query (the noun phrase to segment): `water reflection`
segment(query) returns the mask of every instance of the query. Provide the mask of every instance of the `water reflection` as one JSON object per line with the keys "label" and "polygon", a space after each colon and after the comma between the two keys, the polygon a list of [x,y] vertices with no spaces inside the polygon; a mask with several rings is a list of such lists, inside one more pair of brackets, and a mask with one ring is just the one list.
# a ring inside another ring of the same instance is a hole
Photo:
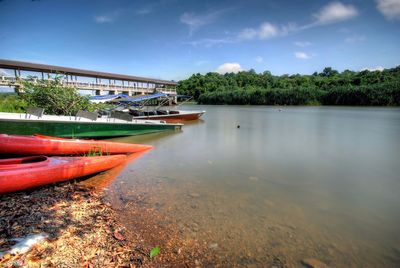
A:
{"label": "water reflection", "polygon": [[138,159],[142,156],[150,151],[151,149],[129,155],[127,155],[127,158],[125,162],[111,169],[92,176],[89,178],[80,182],[80,184],[87,186],[94,189],[95,190],[102,191],[106,189],[117,177],[126,166]]}
{"label": "water reflection", "polygon": [[147,196],[147,205],[170,217],[181,229],[184,235],[206,241],[211,251],[239,265],[261,264],[298,266],[303,258],[315,258],[335,267],[355,266],[360,267],[396,267],[400,262],[400,183],[399,179],[400,169],[400,108],[302,107],[257,107],[207,106],[198,108],[207,110],[202,122],[185,125],[181,133],[165,133],[117,139],[121,141],[151,144],[155,149],[123,170],[118,179],[125,182],[122,190],[120,186],[113,194],[124,195],[125,191],[132,191]]}

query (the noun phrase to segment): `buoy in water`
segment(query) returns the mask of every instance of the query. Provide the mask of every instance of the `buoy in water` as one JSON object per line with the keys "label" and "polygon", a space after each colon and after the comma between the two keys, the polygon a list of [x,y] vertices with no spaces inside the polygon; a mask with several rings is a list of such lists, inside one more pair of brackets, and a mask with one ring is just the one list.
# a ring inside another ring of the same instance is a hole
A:
{"label": "buoy in water", "polygon": [[237,125],[237,128],[240,128],[240,125]]}

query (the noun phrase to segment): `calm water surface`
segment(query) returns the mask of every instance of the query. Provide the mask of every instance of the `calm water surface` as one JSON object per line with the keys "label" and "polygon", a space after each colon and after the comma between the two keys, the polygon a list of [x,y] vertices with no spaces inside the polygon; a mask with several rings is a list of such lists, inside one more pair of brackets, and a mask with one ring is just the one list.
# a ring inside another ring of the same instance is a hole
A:
{"label": "calm water surface", "polygon": [[400,108],[300,107],[251,107],[229,106],[185,106],[184,109],[203,109],[208,111],[200,121],[185,125],[182,132],[165,133],[117,139],[126,142],[154,144],[155,149],[125,168],[111,187],[110,194],[129,199],[134,194],[142,196],[144,205],[156,207],[159,212],[170,217],[181,230],[183,235],[207,243],[209,249],[237,264],[260,266],[267,264],[279,266],[301,266],[300,261],[305,258],[315,258],[334,267],[400,267]]}

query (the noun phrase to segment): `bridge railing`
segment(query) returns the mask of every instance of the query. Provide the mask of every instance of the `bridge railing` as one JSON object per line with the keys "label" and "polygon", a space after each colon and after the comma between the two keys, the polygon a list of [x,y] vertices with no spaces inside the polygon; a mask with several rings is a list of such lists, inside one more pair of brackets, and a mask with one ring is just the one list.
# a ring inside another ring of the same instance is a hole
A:
{"label": "bridge railing", "polygon": [[[95,83],[76,81],[70,81],[62,80],[62,85],[69,87],[75,87],[81,89],[85,89],[115,91],[123,91],[134,92],[147,93],[151,93],[155,90],[160,91],[164,93],[176,94],[176,89],[172,88],[164,88],[158,87],[154,88],[146,87],[139,87],[136,85],[125,85],[109,84]],[[0,83],[1,86],[17,85],[21,83],[21,80],[27,80],[24,78],[19,78],[7,76],[1,76]],[[34,78],[33,81],[36,82],[39,78]],[[44,79],[50,81],[54,81],[54,79]]]}

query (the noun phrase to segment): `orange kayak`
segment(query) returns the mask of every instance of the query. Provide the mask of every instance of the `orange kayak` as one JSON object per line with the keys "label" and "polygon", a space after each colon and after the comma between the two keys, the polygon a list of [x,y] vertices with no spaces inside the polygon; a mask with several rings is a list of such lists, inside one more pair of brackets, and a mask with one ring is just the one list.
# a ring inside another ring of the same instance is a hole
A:
{"label": "orange kayak", "polygon": [[121,143],[105,141],[72,139],[66,139],[40,135],[27,136],[15,135],[0,134],[0,154],[36,155],[82,155],[90,153],[98,153],[103,155],[112,154],[119,154],[134,153],[148,150],[152,148],[152,146],[146,145]]}
{"label": "orange kayak", "polygon": [[4,159],[0,160],[0,194],[28,189],[43,185],[67,180],[89,175],[110,169],[123,163],[127,159],[126,155],[114,155],[110,156],[82,157],[55,157],[37,156],[9,159]]}

